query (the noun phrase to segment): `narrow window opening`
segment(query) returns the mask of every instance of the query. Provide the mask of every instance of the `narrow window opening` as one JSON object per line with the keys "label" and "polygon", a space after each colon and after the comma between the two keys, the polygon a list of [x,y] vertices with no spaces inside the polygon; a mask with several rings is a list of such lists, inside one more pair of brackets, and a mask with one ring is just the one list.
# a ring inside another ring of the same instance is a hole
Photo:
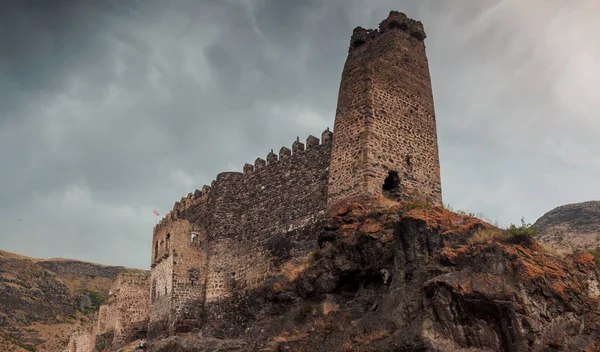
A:
{"label": "narrow window opening", "polygon": [[157,259],[158,255],[158,241],[156,241],[155,244],[154,252],[154,256],[155,260]]}
{"label": "narrow window opening", "polygon": [[386,198],[393,199],[398,199],[400,196],[400,178],[397,171],[392,170],[388,172],[388,175],[385,180],[382,188],[383,194]]}
{"label": "narrow window opening", "polygon": [[165,248],[165,249],[169,250],[170,246],[170,233],[168,233],[166,237]]}

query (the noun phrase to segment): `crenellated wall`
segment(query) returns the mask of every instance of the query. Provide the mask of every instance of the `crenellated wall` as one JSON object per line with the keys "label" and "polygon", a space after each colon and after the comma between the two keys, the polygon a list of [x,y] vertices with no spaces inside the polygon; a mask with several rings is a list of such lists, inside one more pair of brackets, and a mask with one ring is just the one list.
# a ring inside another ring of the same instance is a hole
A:
{"label": "crenellated wall", "polygon": [[[247,289],[261,283],[273,265],[271,252],[275,236],[309,224],[322,215],[326,207],[328,170],[332,138],[332,132],[327,129],[320,139],[310,135],[304,144],[297,139],[290,148],[282,147],[277,155],[272,151],[264,158],[257,158],[253,165],[247,164],[243,167],[243,172],[225,172],[218,174],[210,186],[205,186],[177,202],[165,218],[160,221],[154,229],[150,285],[150,335],[156,336],[197,329],[202,323],[202,317],[206,305],[228,296],[234,291]],[[290,254],[303,253],[314,245],[314,241],[294,240],[289,243]]]}

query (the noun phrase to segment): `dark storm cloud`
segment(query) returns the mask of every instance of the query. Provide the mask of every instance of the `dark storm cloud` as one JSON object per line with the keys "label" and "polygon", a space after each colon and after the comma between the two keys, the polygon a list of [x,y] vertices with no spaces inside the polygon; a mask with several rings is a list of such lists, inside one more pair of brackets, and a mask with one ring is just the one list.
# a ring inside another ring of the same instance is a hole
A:
{"label": "dark storm cloud", "polygon": [[351,32],[356,25],[374,29],[392,8],[423,21],[428,35],[426,42],[435,95],[445,201],[457,208],[479,212],[505,223],[518,221],[522,215],[531,221],[550,208],[563,203],[598,198],[600,188],[593,181],[600,170],[596,95],[600,72],[595,66],[600,49],[592,34],[599,29],[592,15],[599,7],[591,0],[568,6],[558,2],[480,1],[300,1],[264,0],[242,1],[4,1],[0,7],[0,161],[2,167],[0,192],[1,248],[36,256],[60,256],[147,268],[154,208],[165,214],[180,197],[210,182],[220,171],[235,170],[283,145],[290,146],[296,136],[319,135],[326,126],[333,127],[338,86]]}

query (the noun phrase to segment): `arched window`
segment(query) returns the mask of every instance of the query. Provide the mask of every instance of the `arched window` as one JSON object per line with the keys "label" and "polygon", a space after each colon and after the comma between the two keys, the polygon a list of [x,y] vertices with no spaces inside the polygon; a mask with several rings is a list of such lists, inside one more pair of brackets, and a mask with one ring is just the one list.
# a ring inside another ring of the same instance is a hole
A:
{"label": "arched window", "polygon": [[170,233],[168,233],[166,237],[165,248],[168,251],[170,247]]}

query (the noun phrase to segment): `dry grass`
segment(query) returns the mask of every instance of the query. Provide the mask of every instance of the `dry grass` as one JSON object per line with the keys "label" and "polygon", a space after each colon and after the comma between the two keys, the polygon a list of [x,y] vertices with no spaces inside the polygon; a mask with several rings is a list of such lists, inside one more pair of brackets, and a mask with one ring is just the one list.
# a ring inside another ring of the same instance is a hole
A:
{"label": "dry grass", "polygon": [[472,237],[467,240],[468,244],[472,245],[475,244],[489,244],[489,243],[501,241],[507,238],[507,234],[506,231],[496,228],[485,228],[476,232]]}
{"label": "dry grass", "polygon": [[289,281],[295,281],[300,273],[304,272],[307,269],[317,260],[319,255],[318,250],[313,251],[304,257],[297,260],[293,260],[284,264],[281,269],[281,273],[285,275]]}
{"label": "dry grass", "polygon": [[305,260],[301,262],[297,262],[291,261],[285,264],[282,268],[281,272],[286,276],[289,281],[294,281],[298,278],[299,274],[303,272],[311,266],[308,260]]}
{"label": "dry grass", "polygon": [[339,305],[334,302],[330,301],[324,301],[321,306],[323,315],[327,316],[329,314],[333,312],[337,312],[339,309]]}
{"label": "dry grass", "polygon": [[390,332],[386,330],[381,330],[379,331],[373,332],[366,336],[366,339],[369,341],[375,341],[380,340],[386,338],[390,335]]}
{"label": "dry grass", "polygon": [[287,343],[302,340],[307,338],[308,337],[308,333],[306,332],[302,332],[295,330],[292,332],[286,332],[279,336],[275,337],[274,342],[279,343]]}

